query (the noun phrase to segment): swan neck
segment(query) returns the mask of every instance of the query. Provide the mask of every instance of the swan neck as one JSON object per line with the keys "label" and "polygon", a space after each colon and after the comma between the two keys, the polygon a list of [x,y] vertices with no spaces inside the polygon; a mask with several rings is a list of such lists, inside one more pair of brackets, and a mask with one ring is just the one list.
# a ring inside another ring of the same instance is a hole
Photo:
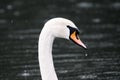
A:
{"label": "swan neck", "polygon": [[39,63],[40,69],[42,80],[58,80],[55,70],[53,62],[52,51],[52,47],[54,39],[54,35],[53,37],[52,34],[48,32],[45,32],[44,29],[41,33],[40,37],[39,38],[39,46],[38,44],[39,51],[38,49],[39,55],[38,53]]}

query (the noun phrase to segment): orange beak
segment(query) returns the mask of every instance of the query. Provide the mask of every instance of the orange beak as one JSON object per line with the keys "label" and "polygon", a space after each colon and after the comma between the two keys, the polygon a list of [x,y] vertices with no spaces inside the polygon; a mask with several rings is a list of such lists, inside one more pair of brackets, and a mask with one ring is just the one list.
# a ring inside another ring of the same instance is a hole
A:
{"label": "orange beak", "polygon": [[84,45],[84,44],[80,39],[77,33],[76,32],[75,30],[70,36],[70,39],[74,42],[80,46],[81,46],[86,49],[88,48]]}

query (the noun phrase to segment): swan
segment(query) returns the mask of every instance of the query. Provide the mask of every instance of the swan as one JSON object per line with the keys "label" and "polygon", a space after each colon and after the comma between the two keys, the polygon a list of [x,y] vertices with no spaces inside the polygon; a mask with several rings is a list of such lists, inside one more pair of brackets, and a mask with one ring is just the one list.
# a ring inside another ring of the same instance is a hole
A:
{"label": "swan", "polygon": [[83,48],[87,48],[86,47],[80,39],[78,35],[79,34],[79,30],[78,29],[72,21],[64,18],[59,17],[57,18],[53,18],[47,21],[44,26],[41,32],[39,37],[38,48],[38,54],[39,64],[41,75],[42,80],[58,80],[55,70],[53,62],[52,52],[52,48],[53,42],[56,37],[63,38],[67,39],[72,41],[78,45],[82,46]]}

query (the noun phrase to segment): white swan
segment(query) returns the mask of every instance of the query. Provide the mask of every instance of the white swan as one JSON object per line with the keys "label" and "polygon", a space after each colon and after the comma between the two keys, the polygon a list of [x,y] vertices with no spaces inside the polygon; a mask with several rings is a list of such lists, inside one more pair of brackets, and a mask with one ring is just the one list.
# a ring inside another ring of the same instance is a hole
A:
{"label": "white swan", "polygon": [[78,29],[73,22],[67,19],[63,18],[54,18],[45,23],[44,27],[43,28],[39,37],[38,51],[39,55],[38,53],[39,63],[40,69],[42,80],[58,80],[55,70],[53,62],[52,53],[52,45],[55,38],[55,37],[64,38],[69,40],[69,39],[73,41],[75,43],[85,48],[87,47],[81,42],[81,41],[78,35],[79,31]]}

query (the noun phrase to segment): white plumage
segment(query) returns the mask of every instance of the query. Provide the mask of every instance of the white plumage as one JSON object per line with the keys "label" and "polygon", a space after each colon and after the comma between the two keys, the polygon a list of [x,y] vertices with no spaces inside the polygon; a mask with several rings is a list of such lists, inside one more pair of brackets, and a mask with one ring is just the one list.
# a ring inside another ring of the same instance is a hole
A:
{"label": "white plumage", "polygon": [[43,28],[39,37],[38,52],[39,53],[38,56],[40,69],[42,80],[58,80],[55,70],[53,62],[52,53],[52,45],[55,38],[55,37],[64,38],[69,40],[69,39],[71,40],[77,44],[82,46],[82,47],[86,48],[86,47],[81,41],[78,36],[78,29],[73,22],[67,19],[63,18],[54,18],[45,23],[44,27]]}

